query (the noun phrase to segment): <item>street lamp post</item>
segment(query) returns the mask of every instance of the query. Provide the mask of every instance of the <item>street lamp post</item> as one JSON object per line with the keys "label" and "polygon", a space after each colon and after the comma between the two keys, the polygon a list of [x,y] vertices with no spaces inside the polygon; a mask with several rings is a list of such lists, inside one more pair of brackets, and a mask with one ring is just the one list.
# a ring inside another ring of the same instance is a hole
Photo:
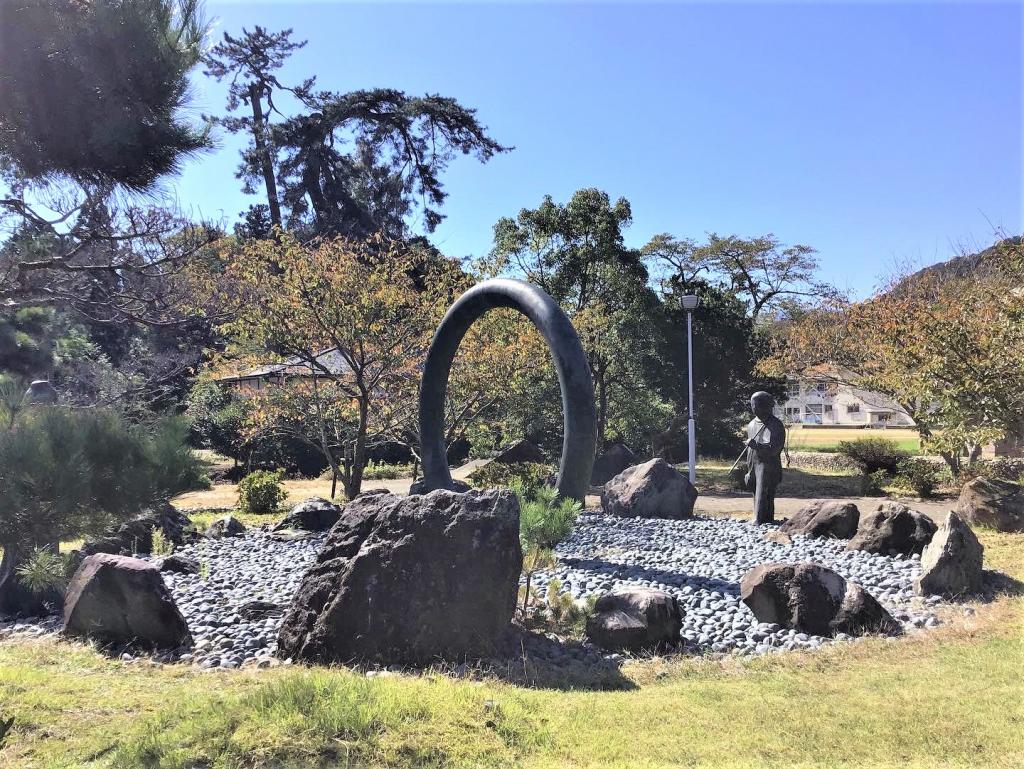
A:
{"label": "street lamp post", "polygon": [[682,306],[687,312],[687,338],[688,372],[689,409],[688,430],[688,453],[689,479],[691,484],[695,484],[696,480],[695,420],[693,378],[692,333],[692,314],[699,304],[699,298],[694,295],[686,295],[682,297]]}

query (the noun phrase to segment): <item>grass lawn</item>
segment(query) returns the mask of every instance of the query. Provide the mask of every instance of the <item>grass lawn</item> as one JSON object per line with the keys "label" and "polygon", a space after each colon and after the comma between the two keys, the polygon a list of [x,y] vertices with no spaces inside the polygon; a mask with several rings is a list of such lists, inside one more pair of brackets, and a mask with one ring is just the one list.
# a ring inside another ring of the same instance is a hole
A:
{"label": "grass lawn", "polygon": [[[0,715],[16,718],[0,757],[0,767],[234,767],[250,769],[317,766],[669,767],[690,766],[944,766],[1020,767],[1024,761],[1024,597],[1004,597],[967,618],[954,608],[955,620],[939,629],[896,641],[872,639],[811,653],[792,653],[753,660],[664,658],[632,663],[625,668],[627,688],[615,691],[521,688],[495,680],[465,681],[446,675],[367,677],[342,669],[278,669],[208,673],[181,667],[106,659],[86,645],[48,640],[0,643]],[[988,565],[1024,579],[1024,536],[981,532]]]}
{"label": "grass lawn", "polygon": [[800,425],[788,425],[788,446],[791,451],[808,450],[835,450],[840,441],[855,440],[868,437],[882,437],[894,441],[904,450],[913,453],[919,453],[919,442],[917,430],[910,428],[863,429],[838,427],[814,427],[810,428]]}

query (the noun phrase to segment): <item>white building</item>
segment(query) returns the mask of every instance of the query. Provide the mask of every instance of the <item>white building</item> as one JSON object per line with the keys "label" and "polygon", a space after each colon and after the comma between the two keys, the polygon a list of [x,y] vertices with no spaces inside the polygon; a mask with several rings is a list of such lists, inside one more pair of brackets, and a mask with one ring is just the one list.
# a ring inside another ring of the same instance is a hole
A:
{"label": "white building", "polygon": [[858,427],[913,427],[915,421],[895,402],[883,395],[838,382],[833,378],[823,377],[789,377],[787,383],[787,399],[776,408],[776,413],[784,422],[792,424],[827,425]]}

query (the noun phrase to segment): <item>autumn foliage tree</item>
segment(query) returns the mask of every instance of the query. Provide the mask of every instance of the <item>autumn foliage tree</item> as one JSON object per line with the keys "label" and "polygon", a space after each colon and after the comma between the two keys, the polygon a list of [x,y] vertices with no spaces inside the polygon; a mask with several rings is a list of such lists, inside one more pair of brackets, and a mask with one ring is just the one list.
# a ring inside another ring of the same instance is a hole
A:
{"label": "autumn foliage tree", "polygon": [[833,378],[890,396],[914,419],[926,445],[942,455],[953,471],[959,471],[964,457],[969,461],[978,455],[983,444],[1019,429],[1024,405],[1024,251],[1019,238],[1003,240],[986,253],[985,263],[963,275],[931,270],[904,277],[867,301],[856,303],[837,302],[815,308],[787,324],[771,356],[762,363],[764,370],[776,373],[826,373]]}
{"label": "autumn foliage tree", "polygon": [[[452,301],[473,282],[457,262],[440,257],[432,250],[377,238],[362,242],[338,238],[302,244],[291,235],[279,232],[277,239],[225,246],[219,273],[211,276],[221,305],[232,319],[220,328],[230,338],[235,367],[280,361],[285,367],[261,389],[249,393],[251,402],[245,411],[247,427],[253,436],[277,432],[306,441],[322,452],[349,499],[359,493],[369,450],[384,443],[400,442],[418,454],[417,405],[421,367],[434,330]],[[470,329],[452,371],[445,420],[449,443],[461,437],[475,420],[494,417],[498,404],[516,381],[516,360],[544,349],[526,335],[529,326],[500,313],[490,313]]]}

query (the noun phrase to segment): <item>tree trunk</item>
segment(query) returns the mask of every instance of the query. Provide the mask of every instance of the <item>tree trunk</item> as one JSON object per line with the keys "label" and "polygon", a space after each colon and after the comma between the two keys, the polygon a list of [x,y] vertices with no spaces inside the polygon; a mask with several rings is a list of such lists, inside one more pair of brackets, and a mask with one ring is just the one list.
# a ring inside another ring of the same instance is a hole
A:
{"label": "tree trunk", "polygon": [[353,456],[353,461],[349,486],[346,492],[350,500],[360,493],[364,469],[366,461],[366,438],[368,430],[368,405],[364,396],[360,401],[359,408],[359,421]]}
{"label": "tree trunk", "polygon": [[266,189],[271,222],[278,227],[282,224],[281,213],[273,166],[273,162],[264,132],[264,119],[262,109],[262,89],[259,84],[255,83],[249,87],[250,104],[252,108],[254,141],[259,156]]}
{"label": "tree trunk", "polygon": [[336,492],[338,476],[337,465],[332,463],[332,473],[331,494],[331,498],[334,499],[336,495]]}

